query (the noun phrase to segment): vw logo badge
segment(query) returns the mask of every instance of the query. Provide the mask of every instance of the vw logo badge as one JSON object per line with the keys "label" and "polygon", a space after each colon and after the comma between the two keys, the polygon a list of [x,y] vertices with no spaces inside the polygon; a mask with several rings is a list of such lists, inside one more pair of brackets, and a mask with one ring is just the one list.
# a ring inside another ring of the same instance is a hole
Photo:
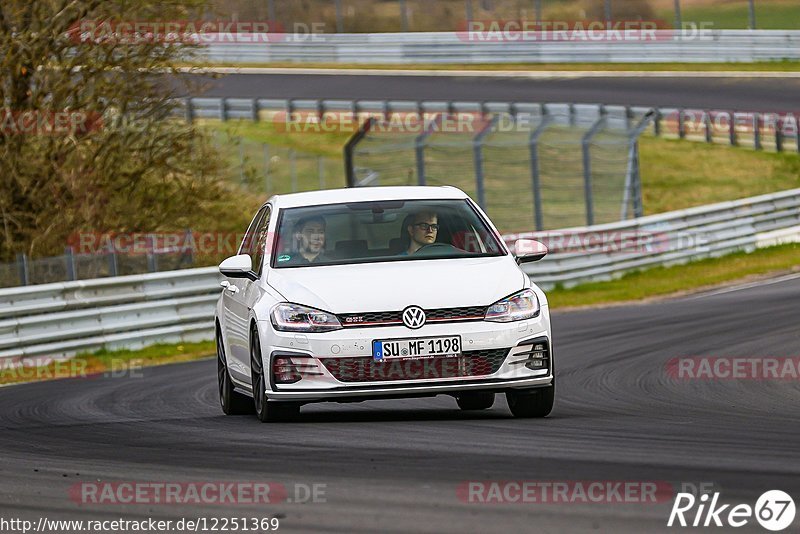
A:
{"label": "vw logo badge", "polygon": [[426,322],[426,318],[424,310],[417,306],[409,306],[402,312],[402,319],[405,326],[411,329],[417,329],[423,326]]}

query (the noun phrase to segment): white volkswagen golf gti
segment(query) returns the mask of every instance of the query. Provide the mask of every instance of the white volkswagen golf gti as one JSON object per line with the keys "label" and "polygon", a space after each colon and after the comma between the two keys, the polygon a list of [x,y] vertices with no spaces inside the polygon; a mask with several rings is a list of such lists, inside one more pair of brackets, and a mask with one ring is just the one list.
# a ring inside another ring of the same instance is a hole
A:
{"label": "white volkswagen golf gti", "polygon": [[302,404],[323,401],[350,402],[377,399],[451,395],[465,411],[492,407],[496,393],[505,393],[510,412],[517,417],[546,417],[552,410],[555,387],[550,319],[546,297],[519,268],[520,263],[542,259],[547,249],[536,241],[518,241],[512,253],[486,215],[465,193],[453,187],[366,187],[273,196],[255,215],[236,255],[219,264],[225,279],[215,313],[220,403],[225,414],[255,412],[262,422],[296,417]]}

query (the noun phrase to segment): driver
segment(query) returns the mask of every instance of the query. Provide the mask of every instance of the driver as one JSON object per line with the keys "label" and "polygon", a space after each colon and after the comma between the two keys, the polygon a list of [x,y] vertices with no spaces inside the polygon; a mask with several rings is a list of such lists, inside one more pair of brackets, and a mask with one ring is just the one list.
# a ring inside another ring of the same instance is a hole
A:
{"label": "driver", "polygon": [[432,244],[436,241],[439,227],[437,214],[431,211],[422,211],[415,214],[408,223],[406,227],[406,231],[410,238],[409,246],[403,255],[410,255],[415,253],[423,246]]}
{"label": "driver", "polygon": [[307,265],[327,261],[327,257],[324,250],[326,238],[326,226],[325,219],[320,216],[311,216],[300,219],[295,225],[293,235],[296,244],[297,254],[292,256],[288,263],[291,265]]}

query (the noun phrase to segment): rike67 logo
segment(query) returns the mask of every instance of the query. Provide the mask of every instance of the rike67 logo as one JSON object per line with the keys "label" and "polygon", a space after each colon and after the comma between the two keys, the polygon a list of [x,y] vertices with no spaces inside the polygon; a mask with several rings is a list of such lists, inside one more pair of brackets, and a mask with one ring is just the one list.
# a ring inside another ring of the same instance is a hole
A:
{"label": "rike67 logo", "polygon": [[781,531],[789,527],[793,523],[796,512],[795,504],[791,496],[781,490],[770,490],[760,496],[753,507],[748,504],[719,504],[720,493],[716,491],[713,495],[703,494],[698,498],[690,493],[678,493],[669,516],[667,526],[696,527],[722,526],[737,528],[747,525],[754,519],[764,528],[771,531]]}

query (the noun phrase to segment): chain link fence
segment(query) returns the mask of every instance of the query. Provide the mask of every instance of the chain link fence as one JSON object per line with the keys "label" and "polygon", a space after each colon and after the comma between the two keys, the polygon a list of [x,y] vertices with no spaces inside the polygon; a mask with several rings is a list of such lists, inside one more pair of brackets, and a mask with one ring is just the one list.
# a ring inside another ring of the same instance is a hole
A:
{"label": "chain link fence", "polygon": [[213,131],[212,136],[215,147],[223,154],[227,154],[228,165],[224,168],[229,181],[259,195],[268,196],[295,192],[344,187],[341,160],[300,151],[289,147],[272,145],[255,141],[225,132]]}
{"label": "chain link fence", "polygon": [[514,113],[477,114],[473,112],[435,114],[417,122],[414,133],[391,128],[392,118],[374,119],[366,123],[362,135],[349,148],[353,186],[404,185],[451,185],[462,189],[476,199],[503,232],[518,232],[532,229],[543,230],[613,222],[642,215],[637,140],[655,114],[648,110],[599,106],[532,104],[518,106]]}
{"label": "chain link fence", "polygon": [[167,271],[190,268],[195,266],[193,251],[189,249],[181,250],[161,250],[156,248],[146,253],[123,254],[112,250],[106,253],[88,253],[80,254],[74,253],[72,247],[66,247],[64,255],[30,260],[25,254],[19,254],[14,262],[0,264],[0,287],[11,287],[90,279]]}

